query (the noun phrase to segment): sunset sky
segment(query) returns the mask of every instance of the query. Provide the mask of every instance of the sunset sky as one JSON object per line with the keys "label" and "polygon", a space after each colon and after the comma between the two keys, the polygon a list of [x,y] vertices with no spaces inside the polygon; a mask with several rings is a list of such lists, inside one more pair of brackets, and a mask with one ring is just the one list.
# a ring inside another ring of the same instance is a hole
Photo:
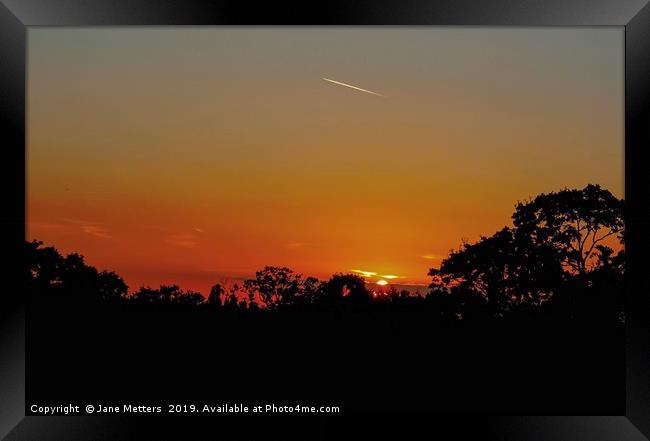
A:
{"label": "sunset sky", "polygon": [[[265,265],[284,265],[302,273],[324,278],[335,272],[366,271],[398,277],[389,281],[404,284],[427,283],[426,273],[464,239],[474,241],[508,224],[516,201],[551,191],[597,183],[623,198],[623,30],[619,28],[337,28],[188,28],[30,28],[28,38],[27,240],[39,239],[65,253],[80,252],[93,267],[117,271],[133,290],[144,284],[174,283],[206,293],[214,282],[249,276]],[[337,84],[323,78],[355,86],[375,94]]]}

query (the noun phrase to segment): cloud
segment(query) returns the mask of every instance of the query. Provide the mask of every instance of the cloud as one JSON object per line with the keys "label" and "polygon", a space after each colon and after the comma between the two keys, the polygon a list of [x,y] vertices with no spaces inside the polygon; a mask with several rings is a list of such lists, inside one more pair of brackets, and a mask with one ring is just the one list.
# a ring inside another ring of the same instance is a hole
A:
{"label": "cloud", "polygon": [[355,269],[350,270],[355,273],[359,274],[363,277],[371,277],[377,275],[377,273],[375,272],[356,269]]}
{"label": "cloud", "polygon": [[200,228],[194,228],[194,232],[195,231],[199,233],[205,233],[205,230]]}
{"label": "cloud", "polygon": [[427,254],[419,256],[420,257],[427,260],[437,260],[442,258],[442,256],[437,254]]}
{"label": "cloud", "polygon": [[179,233],[173,235],[167,236],[165,239],[166,242],[172,245],[183,248],[196,248],[200,243],[199,238],[196,234],[190,233]]}
{"label": "cloud", "polygon": [[59,218],[63,222],[77,226],[83,233],[97,238],[104,239],[111,239],[112,237],[109,231],[96,222],[85,220],[69,218]]}
{"label": "cloud", "polygon": [[94,225],[82,225],[81,230],[85,233],[98,238],[104,239],[108,239],[112,238],[107,229]]}

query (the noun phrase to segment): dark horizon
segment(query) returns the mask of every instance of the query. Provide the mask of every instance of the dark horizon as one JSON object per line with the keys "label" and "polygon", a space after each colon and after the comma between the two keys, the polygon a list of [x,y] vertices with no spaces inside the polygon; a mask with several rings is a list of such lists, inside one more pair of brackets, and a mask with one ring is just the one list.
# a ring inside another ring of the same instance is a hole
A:
{"label": "dark horizon", "polygon": [[375,275],[360,271],[335,274],[324,280],[300,274],[287,267],[266,266],[255,273],[255,277],[230,284],[214,283],[208,294],[182,288],[174,284],[161,284],[159,288],[144,286],[130,291],[123,279],[115,272],[99,271],[85,263],[83,257],[77,254],[62,256],[54,248],[42,246],[41,242],[25,242],[31,271],[29,276],[37,293],[46,292],[66,294],[71,288],[81,302],[96,296],[108,302],[125,301],[147,304],[209,305],[223,307],[227,305],[245,310],[312,307],[321,308],[353,301],[358,306],[373,301],[413,298],[427,301],[441,299],[448,303],[450,298],[459,303],[454,307],[461,318],[466,314],[465,309],[479,307],[498,315],[529,307],[540,308],[549,302],[555,303],[585,290],[605,290],[597,296],[605,296],[609,313],[616,313],[622,301],[615,293],[624,273],[624,241],[623,200],[615,197],[607,190],[591,184],[582,189],[565,189],[557,192],[543,193],[528,201],[518,203],[512,217],[512,224],[474,243],[466,242],[443,259],[439,267],[433,267],[427,272],[432,281],[428,286],[408,289],[397,282],[371,283],[368,278]]}

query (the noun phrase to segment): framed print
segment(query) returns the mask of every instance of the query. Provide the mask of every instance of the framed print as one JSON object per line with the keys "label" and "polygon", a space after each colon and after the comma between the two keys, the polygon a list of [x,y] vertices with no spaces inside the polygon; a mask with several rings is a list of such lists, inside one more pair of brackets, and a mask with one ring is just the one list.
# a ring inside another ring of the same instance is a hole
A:
{"label": "framed print", "polygon": [[[225,1],[3,1],[2,16],[3,232],[7,241],[2,314],[1,435],[9,439],[184,439],[193,434],[337,438],[349,423],[348,436],[415,438],[421,429],[448,437],[503,440],[644,440],[650,432],[650,342],[646,243],[650,242],[647,165],[650,58],[650,8],[644,0],[620,2],[463,2],[438,1],[245,4]],[[427,423],[388,424],[404,417],[425,416]]]}

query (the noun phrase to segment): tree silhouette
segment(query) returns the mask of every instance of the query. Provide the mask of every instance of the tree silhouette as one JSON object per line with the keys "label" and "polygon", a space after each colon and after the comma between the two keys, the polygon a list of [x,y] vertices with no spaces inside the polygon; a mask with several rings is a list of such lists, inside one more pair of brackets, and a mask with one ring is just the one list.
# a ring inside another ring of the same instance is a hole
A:
{"label": "tree silhouette", "polygon": [[33,298],[69,306],[73,303],[87,305],[108,304],[154,306],[179,309],[204,307],[210,311],[219,311],[218,317],[256,316],[263,309],[297,314],[313,311],[331,313],[387,311],[402,312],[426,312],[428,318],[447,320],[484,320],[496,317],[525,317],[532,313],[555,317],[611,319],[622,316],[622,290],[625,268],[623,202],[595,184],[579,190],[567,190],[539,195],[530,201],[518,203],[512,216],[513,227],[505,227],[488,237],[483,236],[475,243],[463,242],[459,249],[451,251],[438,268],[430,268],[431,283],[426,297],[393,287],[384,295],[372,296],[363,277],[353,274],[334,274],[325,283],[313,277],[305,277],[286,267],[266,266],[241,286],[234,284],[226,289],[218,283],[212,286],[206,300],[200,292],[182,289],[177,285],[163,285],[158,288],[142,287],[130,294],[126,283],[115,272],[98,270],[86,263],[82,255],[73,253],[63,256],[53,247],[45,247],[38,241],[24,242],[26,269],[24,276]]}
{"label": "tree silhouette", "polygon": [[47,296],[63,301],[71,301],[84,304],[100,301],[109,302],[118,302],[124,300],[128,293],[128,287],[122,278],[113,272],[99,272],[93,267],[86,264],[83,256],[75,253],[63,257],[54,247],[42,247],[42,241],[25,242],[27,266],[26,276],[33,293]]}
{"label": "tree silhouette", "polygon": [[449,289],[450,293],[457,296],[461,293],[476,293],[485,299],[495,314],[500,315],[509,309],[512,303],[517,302],[519,293],[517,284],[519,276],[517,272],[520,267],[517,263],[516,249],[514,245],[514,238],[512,230],[506,227],[490,237],[483,237],[475,244],[464,243],[458,251],[450,253],[449,257],[443,260],[439,269],[433,268],[429,271],[432,281],[431,287],[434,293],[444,293],[445,289]]}
{"label": "tree silhouette", "polygon": [[244,282],[244,289],[248,295],[251,304],[255,303],[255,299],[259,298],[265,307],[269,309],[277,309],[278,307],[295,304],[299,297],[305,294],[305,289],[311,289],[315,284],[315,279],[311,278],[303,280],[302,276],[285,267],[266,266],[260,271],[256,272],[255,279],[249,279]]}
{"label": "tree silhouette", "polygon": [[31,283],[42,289],[61,283],[61,276],[63,264],[63,259],[56,249],[52,247],[40,247],[44,244],[39,241],[34,241],[30,242],[25,242],[25,252],[27,272],[26,277]]}
{"label": "tree silhouette", "polygon": [[581,190],[570,190],[566,189],[556,193],[542,194],[525,203],[518,203],[512,218],[518,236],[525,237],[537,246],[549,246],[556,252],[556,259],[560,261],[564,267],[583,276],[593,268],[599,255],[603,251],[602,242],[612,236],[617,238],[622,245],[624,230],[624,220],[623,213],[624,201],[616,198],[608,191],[597,185],[590,184]]}
{"label": "tree silhouette", "polygon": [[120,301],[126,298],[128,294],[128,285],[114,272],[101,271],[97,276],[98,282],[98,292],[101,299],[105,301],[114,302]]}
{"label": "tree silhouette", "polygon": [[223,309],[227,311],[235,311],[239,308],[238,297],[238,293],[240,292],[240,288],[238,284],[234,284],[230,287],[229,291],[225,296],[223,304]]}
{"label": "tree silhouette", "polygon": [[371,302],[372,298],[371,294],[367,288],[363,278],[354,274],[335,274],[322,286],[322,302],[329,304],[348,304],[357,308],[366,306]]}
{"label": "tree silhouette", "polygon": [[490,237],[481,237],[477,243],[472,244],[464,243],[459,250],[453,251],[442,262],[440,268],[433,268],[429,271],[432,281],[430,286],[432,295],[453,294],[472,292],[482,295],[493,314],[501,315],[517,306],[539,306],[571,285],[574,292],[594,281],[586,277],[590,272],[598,270],[599,274],[607,274],[610,280],[624,266],[624,254],[622,250],[615,254],[613,249],[601,243],[609,237],[617,237],[622,246],[624,236],[623,203],[608,192],[595,185],[589,185],[581,190],[563,190],[557,193],[542,194],[530,202],[517,204],[513,219],[514,228],[505,227]]}
{"label": "tree silhouette", "polygon": [[223,303],[222,297],[225,291],[221,284],[217,283],[211,287],[209,295],[206,303],[210,306],[218,309],[222,307]]}
{"label": "tree silhouette", "polygon": [[137,303],[144,304],[175,305],[196,306],[201,304],[205,301],[203,297],[200,293],[193,291],[182,291],[178,285],[161,285],[158,290],[148,287],[142,287],[131,296],[132,300]]}
{"label": "tree silhouette", "polygon": [[486,298],[477,292],[471,290],[458,288],[446,289],[438,289],[439,287],[434,287],[425,297],[424,306],[430,311],[432,311],[433,318],[449,320],[481,320],[491,317],[491,312]]}

